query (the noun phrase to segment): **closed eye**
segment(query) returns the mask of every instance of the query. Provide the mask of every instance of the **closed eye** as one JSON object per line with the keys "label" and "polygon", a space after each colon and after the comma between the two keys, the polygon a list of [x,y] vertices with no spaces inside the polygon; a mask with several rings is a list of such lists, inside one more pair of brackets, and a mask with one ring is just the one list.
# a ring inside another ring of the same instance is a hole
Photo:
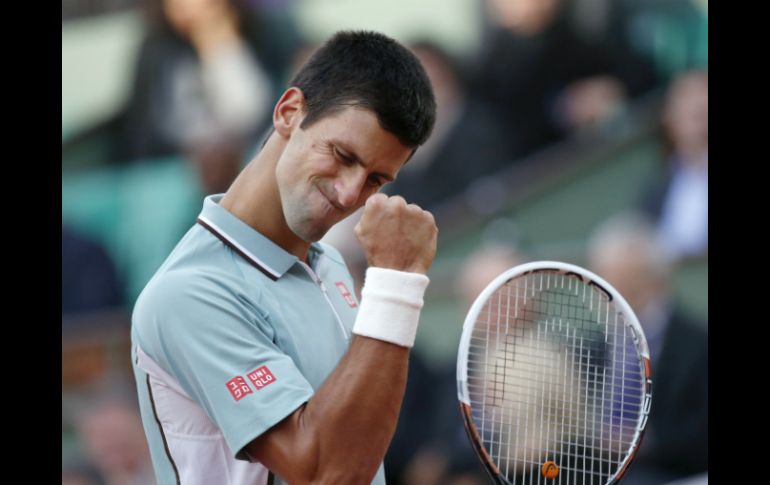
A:
{"label": "closed eye", "polygon": [[355,162],[355,159],[351,156],[344,153],[336,146],[333,146],[333,150],[334,156],[343,162],[344,164],[349,165]]}
{"label": "closed eye", "polygon": [[374,174],[367,179],[367,184],[371,186],[372,187],[379,188],[383,186],[387,181],[383,178]]}
{"label": "closed eye", "polygon": [[[355,154],[350,154],[342,150],[335,144],[331,144],[331,147],[334,157],[346,166],[350,166],[354,164],[359,164],[366,170],[365,166]],[[366,184],[370,187],[377,189],[394,180],[389,175],[377,172],[369,175]]]}

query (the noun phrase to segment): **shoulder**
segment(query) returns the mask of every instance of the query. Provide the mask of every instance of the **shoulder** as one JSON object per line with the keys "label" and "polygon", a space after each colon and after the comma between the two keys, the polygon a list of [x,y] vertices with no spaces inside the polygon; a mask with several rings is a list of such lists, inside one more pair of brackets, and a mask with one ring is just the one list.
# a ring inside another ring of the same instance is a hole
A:
{"label": "shoulder", "polygon": [[200,301],[204,303],[212,303],[219,299],[227,300],[232,298],[241,299],[245,297],[249,299],[257,298],[261,291],[260,285],[250,284],[241,273],[230,271],[225,267],[218,267],[212,262],[195,266],[191,265],[178,268],[169,268],[156,274],[146,286],[137,303],[162,301],[167,303]]}
{"label": "shoulder", "polygon": [[165,333],[188,332],[192,328],[197,328],[220,324],[224,319],[250,321],[263,314],[258,305],[261,293],[260,289],[256,286],[249,287],[241,277],[209,266],[169,270],[156,275],[141,293],[134,307],[132,318],[133,326]]}
{"label": "shoulder", "polygon": [[242,345],[249,346],[249,342],[273,340],[274,332],[265,304],[261,301],[262,293],[258,288],[248,288],[242,280],[231,274],[207,267],[199,269],[173,270],[155,276],[140,295],[134,307],[131,318],[132,340],[161,365],[168,364],[173,356],[190,356],[229,355]]}

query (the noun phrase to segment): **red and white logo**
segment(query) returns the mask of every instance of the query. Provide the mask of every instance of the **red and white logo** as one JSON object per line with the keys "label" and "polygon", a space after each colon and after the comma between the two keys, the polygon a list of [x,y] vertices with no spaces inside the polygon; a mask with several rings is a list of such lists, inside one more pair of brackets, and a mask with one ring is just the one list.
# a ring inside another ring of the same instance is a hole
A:
{"label": "red and white logo", "polygon": [[226,383],[228,389],[235,400],[238,401],[247,395],[253,393],[253,392],[246,382],[242,376],[237,376],[232,379]]}
{"label": "red and white logo", "polygon": [[344,298],[351,308],[357,307],[357,303],[354,296],[349,292],[344,283],[340,281],[335,283],[336,287],[337,287]]}
{"label": "red and white logo", "polygon": [[261,367],[247,374],[248,377],[252,383],[258,391],[270,384],[276,381],[276,378],[268,368],[267,366],[261,366]]}

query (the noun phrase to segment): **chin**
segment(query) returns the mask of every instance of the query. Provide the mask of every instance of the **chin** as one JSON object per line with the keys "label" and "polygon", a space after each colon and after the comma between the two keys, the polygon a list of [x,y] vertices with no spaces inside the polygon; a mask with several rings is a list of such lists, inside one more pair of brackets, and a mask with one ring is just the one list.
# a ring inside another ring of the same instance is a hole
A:
{"label": "chin", "polygon": [[297,236],[305,242],[310,243],[318,242],[321,238],[322,239],[325,234],[325,232],[321,234],[316,233],[305,235],[301,234],[297,234]]}
{"label": "chin", "polygon": [[297,224],[289,226],[293,233],[302,240],[309,243],[316,242],[323,238],[330,228],[331,227],[320,227],[309,224]]}

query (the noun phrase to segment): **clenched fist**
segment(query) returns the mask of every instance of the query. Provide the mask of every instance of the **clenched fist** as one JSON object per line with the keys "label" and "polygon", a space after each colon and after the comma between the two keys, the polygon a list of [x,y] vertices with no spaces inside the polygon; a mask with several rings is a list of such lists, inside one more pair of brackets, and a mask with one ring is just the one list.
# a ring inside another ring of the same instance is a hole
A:
{"label": "clenched fist", "polygon": [[355,228],[355,233],[363,248],[370,266],[426,274],[435,256],[438,230],[433,215],[414,204],[409,204],[400,196],[389,197],[381,193],[377,193],[368,198],[361,218]]}

